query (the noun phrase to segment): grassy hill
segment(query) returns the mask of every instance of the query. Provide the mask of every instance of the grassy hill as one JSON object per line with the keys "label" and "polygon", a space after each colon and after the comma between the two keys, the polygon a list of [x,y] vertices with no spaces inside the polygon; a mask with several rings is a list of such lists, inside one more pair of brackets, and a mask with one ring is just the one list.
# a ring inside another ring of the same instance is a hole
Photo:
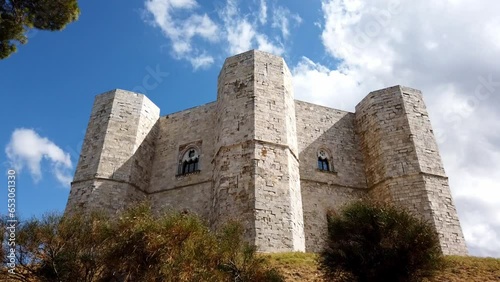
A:
{"label": "grassy hill", "polygon": [[[431,280],[427,280],[427,282],[469,282],[476,281],[480,282],[495,281],[500,281],[500,259],[471,257],[446,256],[446,267]],[[309,253],[282,253],[280,254],[270,254],[264,255],[274,267],[276,267],[286,277],[286,281],[298,281],[323,282],[321,275],[316,263],[316,255]]]}
{"label": "grassy hill", "polygon": [[[423,282],[485,282],[500,281],[500,259],[471,257],[446,256],[446,267],[431,280],[427,280]],[[317,269],[316,258],[317,255],[310,253],[281,253],[279,254],[266,254],[261,256],[266,257],[271,266],[276,268],[286,277],[286,281],[326,282],[322,279],[321,272]],[[0,271],[0,281],[9,281],[7,273]],[[31,281],[39,281],[37,280],[28,280]]]}

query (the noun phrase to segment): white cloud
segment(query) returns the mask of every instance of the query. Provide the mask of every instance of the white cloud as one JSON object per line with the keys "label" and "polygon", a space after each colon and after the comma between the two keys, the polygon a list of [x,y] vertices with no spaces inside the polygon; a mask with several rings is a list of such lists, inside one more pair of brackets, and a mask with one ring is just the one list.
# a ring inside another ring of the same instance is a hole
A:
{"label": "white cloud", "polygon": [[[236,0],[227,0],[223,6],[216,8],[217,13],[207,14],[196,13],[201,6],[198,1],[192,0],[145,0],[145,14],[150,24],[160,28],[165,36],[169,40],[171,53],[174,58],[189,61],[194,69],[207,68],[215,62],[214,58],[222,52],[226,56],[231,56],[255,48],[279,55],[283,54],[285,50],[283,41],[287,41],[290,33],[291,26],[290,22],[293,21],[293,26],[297,26],[302,20],[298,14],[292,14],[289,10],[279,5],[275,7],[272,24],[267,22],[268,8],[266,0],[254,1],[255,7],[251,7],[250,11],[257,11],[244,14],[239,7],[243,4],[253,4]],[[261,31],[272,26],[281,30],[282,36],[271,36]]]}
{"label": "white cloud", "polygon": [[266,24],[267,20],[267,5],[266,0],[260,0],[259,16],[259,20],[261,24]]}
{"label": "white cloud", "polygon": [[263,51],[277,55],[280,55],[284,53],[284,48],[271,43],[268,39],[266,35],[262,34],[258,34],[256,37],[257,45],[257,49]]}
{"label": "white cloud", "polygon": [[65,152],[50,140],[40,136],[33,129],[18,128],[12,134],[11,139],[6,147],[5,151],[10,162],[20,172],[25,166],[29,170],[34,181],[37,182],[42,179],[42,171],[41,166],[44,159],[50,161],[51,171],[59,182],[65,186],[69,186],[72,179],[71,171],[72,165],[69,153]]}
{"label": "white cloud", "polygon": [[290,20],[297,25],[298,25],[302,22],[302,18],[297,14],[292,14],[289,9],[279,6],[273,10],[273,18],[272,27],[280,29],[282,34],[283,38],[287,39],[290,33]]}
{"label": "white cloud", "polygon": [[205,14],[203,15],[194,15],[190,16],[187,20],[182,23],[182,29],[181,27],[182,32],[187,38],[191,38],[197,35],[201,36],[201,37],[211,41],[217,41],[217,27],[213,21]]}
{"label": "white cloud", "polygon": [[[243,15],[238,8],[239,2],[238,0],[227,0],[226,5],[223,9],[218,12],[222,20],[225,31],[223,35],[226,39],[228,44],[227,51],[228,55],[234,55],[255,48],[279,55],[281,55],[285,50],[278,44],[271,41],[265,34],[258,31],[259,21],[250,21],[247,19],[248,15]],[[262,14],[260,20],[262,23]]]}
{"label": "white cloud", "polygon": [[[422,90],[440,147],[443,160],[453,194],[458,199],[457,208],[461,216],[464,233],[472,254],[500,256],[498,223],[500,219],[500,193],[497,189],[500,177],[500,116],[497,109],[500,104],[500,71],[496,64],[500,59],[500,49],[496,39],[500,33],[500,24],[496,13],[500,8],[500,2],[494,1],[471,2],[463,1],[429,1],[335,0],[329,1],[323,0],[322,5],[324,16],[322,42],[328,54],[341,63],[333,69],[304,58],[293,69],[296,98],[352,111],[357,103],[370,91],[398,84],[402,84]],[[472,199],[478,197],[489,205],[489,209],[467,209],[463,199]],[[479,214],[471,220],[471,212]]]}
{"label": "white cloud", "polygon": [[229,54],[236,54],[244,52],[249,50],[252,46],[252,42],[256,34],[256,33],[252,26],[249,22],[244,19],[242,19],[235,21],[231,19],[227,21],[226,26],[227,36],[227,40],[229,44]]}
{"label": "white cloud", "polygon": [[467,241],[469,250],[475,255],[484,256],[498,257],[498,250],[500,250],[500,227],[500,213],[498,207],[488,201],[475,197],[462,197],[460,196],[456,198],[456,204],[459,209],[459,213],[462,224],[469,227],[463,230]]}
{"label": "white cloud", "polygon": [[177,8],[192,8],[197,6],[197,4],[195,0],[172,0],[168,1],[172,7]]}
{"label": "white cloud", "polygon": [[353,110],[354,106],[368,93],[370,85],[368,81],[360,83],[361,77],[355,72],[346,67],[341,67],[335,70],[314,62],[306,57],[303,57],[299,62],[292,70],[295,95],[296,99],[309,101],[314,103],[332,106],[337,108]]}
{"label": "white cloud", "polygon": [[[193,63],[200,60],[200,54],[205,52],[193,46],[193,39],[198,37],[209,42],[216,42],[218,39],[218,27],[207,14],[198,14],[193,11],[200,5],[194,0],[146,0],[145,7],[147,12],[145,16],[151,16],[150,24],[159,27],[167,38],[171,41],[173,56],[178,59],[184,59],[190,61],[195,66]],[[188,15],[179,12],[183,10],[189,11]],[[204,60],[204,64],[212,63],[214,61]]]}
{"label": "white cloud", "polygon": [[192,58],[190,58],[190,61],[192,65],[195,70],[202,68],[206,68],[213,64],[214,60],[211,56],[205,54]]}

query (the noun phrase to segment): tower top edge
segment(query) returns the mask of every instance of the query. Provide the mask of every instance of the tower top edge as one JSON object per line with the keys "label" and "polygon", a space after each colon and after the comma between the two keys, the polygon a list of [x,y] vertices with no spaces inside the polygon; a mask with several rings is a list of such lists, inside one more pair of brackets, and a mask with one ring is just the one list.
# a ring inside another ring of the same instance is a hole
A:
{"label": "tower top edge", "polygon": [[112,96],[114,97],[118,94],[125,95],[131,98],[134,98],[141,99],[142,102],[148,104],[152,107],[153,107],[155,112],[157,111],[159,116],[159,114],[160,108],[153,102],[144,94],[139,93],[122,89],[117,88],[102,93],[95,96],[97,97],[94,98],[98,99],[102,97],[108,96]]}
{"label": "tower top edge", "polygon": [[230,59],[234,57],[249,55],[261,54],[274,56],[275,57],[283,59],[283,57],[279,55],[274,54],[269,52],[256,49],[252,49],[250,50],[236,54],[233,55],[226,58],[226,60]]}
{"label": "tower top edge", "polygon": [[269,52],[263,51],[257,49],[253,49],[244,52],[227,57],[223,63],[220,70],[219,75],[219,77],[222,71],[226,66],[234,63],[239,61],[246,60],[252,61],[257,57],[263,56],[268,57],[269,60],[278,60],[282,62],[284,67],[288,69],[286,62],[282,56],[274,54]]}
{"label": "tower top edge", "polygon": [[421,90],[401,85],[396,85],[384,88],[383,88],[369,92],[356,106],[356,109],[366,102],[369,99],[375,98],[378,94],[383,93],[392,92],[396,92],[400,94],[406,93],[407,94],[416,95],[420,95],[422,94]]}
{"label": "tower top edge", "polygon": [[110,95],[118,93],[121,93],[129,95],[134,95],[138,97],[146,97],[146,95],[144,94],[139,93],[123,89],[117,88],[115,88],[101,93],[96,96],[109,95]]}

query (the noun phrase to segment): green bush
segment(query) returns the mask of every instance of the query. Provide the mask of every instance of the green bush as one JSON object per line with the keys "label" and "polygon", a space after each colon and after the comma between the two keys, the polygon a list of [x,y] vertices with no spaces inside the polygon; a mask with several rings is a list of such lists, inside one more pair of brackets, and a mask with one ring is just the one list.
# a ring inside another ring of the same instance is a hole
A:
{"label": "green bush", "polygon": [[219,281],[223,280],[223,273],[216,270],[220,259],[217,247],[217,242],[215,237],[202,222],[202,221],[193,215],[185,215],[177,213],[170,213],[160,216],[154,216],[149,205],[143,204],[124,212],[119,218],[116,223],[111,225],[107,233],[111,234],[103,259],[107,264],[102,281]]}
{"label": "green bush", "polygon": [[45,215],[40,219],[35,218],[21,222],[17,227],[16,246],[16,275],[9,275],[9,281],[95,281],[102,270],[101,255],[103,250],[104,242],[100,237],[101,233],[100,228],[108,219],[95,213],[89,215],[75,214],[71,217],[64,218],[59,215],[52,213]]}
{"label": "green bush", "polygon": [[283,282],[282,276],[275,270],[268,267],[265,259],[257,256],[253,247],[243,241],[243,228],[238,223],[232,222],[227,224],[218,232],[211,231],[196,215],[171,212],[160,215],[155,215],[148,204],[143,203],[124,212],[116,218],[109,218],[96,214],[85,215],[80,213],[65,217],[51,214],[39,219],[34,219],[22,222],[19,226],[17,252],[18,270],[16,276],[8,275],[3,268],[0,278],[8,276],[9,281],[73,281],[77,282],[106,281],[229,281],[237,282],[256,281]]}
{"label": "green bush", "polygon": [[328,224],[328,232],[326,246],[320,255],[319,262],[323,272],[329,279],[361,282],[370,281],[382,281],[386,282],[399,281],[419,281],[424,277],[430,276],[442,266],[442,255],[437,234],[429,224],[413,216],[407,211],[388,205],[365,202],[356,202],[347,206],[338,214],[331,212],[327,214]]}

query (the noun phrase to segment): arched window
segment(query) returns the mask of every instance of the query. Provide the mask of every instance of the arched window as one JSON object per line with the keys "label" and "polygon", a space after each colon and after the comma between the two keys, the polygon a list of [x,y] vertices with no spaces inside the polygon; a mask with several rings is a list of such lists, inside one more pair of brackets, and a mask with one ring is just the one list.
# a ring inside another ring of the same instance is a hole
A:
{"label": "arched window", "polygon": [[186,174],[194,172],[199,171],[199,155],[198,151],[194,148],[189,148],[184,154],[182,158],[179,163],[178,172],[179,175]]}
{"label": "arched window", "polygon": [[325,151],[327,150],[320,149],[318,152],[318,169],[321,171],[330,171],[329,154]]}

